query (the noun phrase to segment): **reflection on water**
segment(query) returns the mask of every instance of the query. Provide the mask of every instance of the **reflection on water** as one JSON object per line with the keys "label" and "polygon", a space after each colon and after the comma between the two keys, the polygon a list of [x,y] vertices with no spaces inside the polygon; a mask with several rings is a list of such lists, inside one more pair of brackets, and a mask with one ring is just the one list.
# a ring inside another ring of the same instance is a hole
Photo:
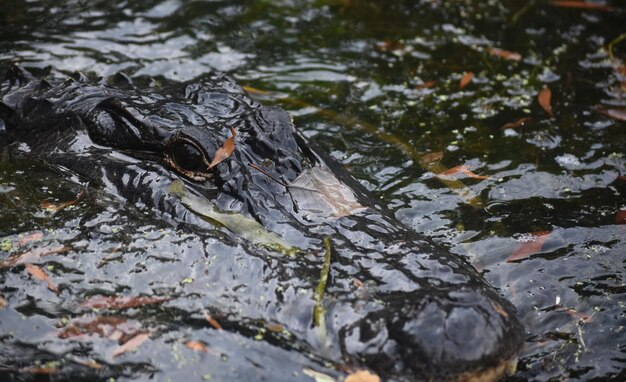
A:
{"label": "reflection on water", "polygon": [[[258,90],[258,98],[291,110],[304,134],[316,140],[394,210],[404,223],[433,237],[473,263],[517,307],[527,329],[527,342],[515,380],[580,380],[623,375],[626,290],[624,284],[626,254],[624,225],[615,225],[617,212],[625,207],[624,122],[599,114],[599,107],[624,110],[626,45],[615,44],[612,58],[606,46],[621,33],[626,11],[556,7],[547,2],[420,1],[416,2],[356,1],[282,1],[184,1],[112,2],[0,1],[0,61],[22,61],[25,66],[112,75],[121,71],[136,79],[185,80],[214,69],[229,72],[245,85]],[[219,241],[201,240],[149,214],[97,193],[54,215],[41,209],[43,199],[72,200],[82,187],[78,178],[59,169],[3,159],[0,163],[2,258],[36,248],[68,248],[39,256],[36,262],[70,298],[61,298],[21,269],[2,269],[0,292],[8,307],[1,311],[0,336],[26,345],[15,360],[37,354],[37,348],[51,354],[70,354],[63,362],[81,364],[75,350],[85,345],[118,368],[109,371],[119,376],[165,369],[168,377],[225,378],[230,375],[257,379],[258,373],[285,381],[313,361],[290,348],[289,332],[271,331],[252,321],[243,336],[209,330],[198,312],[207,305],[226,312],[228,298],[262,299],[246,281],[234,290],[213,283],[210,276],[241,265],[237,258],[215,260],[218,253],[238,253]],[[113,360],[114,344],[104,335],[64,342],[50,334],[74,319],[94,319],[87,310],[82,317],[69,317],[83,297],[109,293],[179,297],[173,301],[112,313],[126,320],[116,328],[129,336],[137,326],[151,332],[150,351],[133,353],[124,363]],[[454,189],[441,182],[441,172],[463,165],[483,180],[461,172],[450,173],[483,201],[481,209],[468,206]],[[266,362],[266,351],[285,361],[274,367],[230,370],[227,359],[242,345],[251,364]],[[542,86],[551,88],[553,119],[536,102]],[[191,351],[183,345],[188,338],[205,342],[216,354]],[[275,263],[273,259],[246,260],[251,274]],[[468,71],[476,75],[462,90],[459,82]],[[283,351],[255,339],[286,343]],[[492,48],[507,50],[510,54],[494,54]],[[525,123],[502,126],[528,117]],[[229,320],[218,316],[226,330]],[[0,350],[15,349],[3,342]],[[624,7],[617,0],[606,4]],[[412,155],[397,141],[412,148]]]}

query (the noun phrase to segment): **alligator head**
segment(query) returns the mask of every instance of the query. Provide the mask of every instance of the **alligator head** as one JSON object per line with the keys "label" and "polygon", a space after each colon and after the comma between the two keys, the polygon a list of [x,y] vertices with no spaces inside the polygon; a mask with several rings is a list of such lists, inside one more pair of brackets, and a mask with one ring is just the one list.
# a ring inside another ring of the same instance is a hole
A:
{"label": "alligator head", "polygon": [[[229,232],[230,240],[238,240],[233,227],[214,227],[197,208],[185,204],[168,190],[171,183],[184,181],[187,191],[212,203],[222,213],[238,213],[302,252],[281,262],[281,270],[271,270],[254,285],[264,298],[263,305],[246,298],[220,302],[239,316],[281,323],[295,336],[301,347],[324,358],[369,368],[386,378],[408,380],[493,381],[512,369],[524,336],[512,306],[495,292],[472,267],[456,256],[403,226],[340,166],[296,131],[289,115],[280,109],[263,106],[251,99],[234,81],[219,73],[162,89],[138,89],[132,86],[113,87],[103,82],[95,84],[83,79],[37,79],[15,66],[0,90],[0,108],[5,127],[3,142],[14,141],[28,144],[29,153],[60,164],[134,202],[140,202],[202,229]],[[323,251],[325,241],[330,259],[330,276],[323,299],[314,293],[322,266],[321,256],[308,255]],[[236,141],[234,151],[216,166],[210,164],[228,138]],[[288,287],[309,292],[295,294],[277,290],[272,278],[281,279]],[[249,253],[286,258],[271,249],[258,247]],[[354,277],[365,283],[358,289],[350,282]],[[317,334],[323,325],[326,340],[321,343]],[[322,320],[312,312],[322,306]],[[255,243],[242,242],[242,251]]]}

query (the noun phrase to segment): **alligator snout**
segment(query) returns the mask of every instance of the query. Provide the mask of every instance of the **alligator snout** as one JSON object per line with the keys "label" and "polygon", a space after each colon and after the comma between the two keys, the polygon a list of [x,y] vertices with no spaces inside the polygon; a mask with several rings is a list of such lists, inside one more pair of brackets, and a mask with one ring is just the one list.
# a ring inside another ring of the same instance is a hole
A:
{"label": "alligator snout", "polygon": [[441,291],[419,291],[406,295],[384,295],[385,307],[369,314],[344,330],[342,334],[344,351],[359,360],[375,367],[380,374],[390,376],[406,374],[409,369],[412,375],[428,380],[447,381],[491,381],[499,378],[514,366],[517,352],[521,343],[520,333],[522,329],[518,322],[511,319],[513,313],[509,306],[494,301],[495,297],[490,290],[455,290],[448,293]]}

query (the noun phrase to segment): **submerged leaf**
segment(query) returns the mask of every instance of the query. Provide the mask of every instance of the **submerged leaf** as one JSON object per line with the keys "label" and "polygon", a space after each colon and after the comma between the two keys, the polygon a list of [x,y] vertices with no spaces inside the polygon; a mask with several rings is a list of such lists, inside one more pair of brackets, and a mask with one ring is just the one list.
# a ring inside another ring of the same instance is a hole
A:
{"label": "submerged leaf", "polygon": [[520,61],[522,57],[519,53],[508,51],[503,49],[495,48],[490,48],[489,47],[488,52],[490,55],[502,58],[508,60],[516,61]]}
{"label": "submerged leaf", "polygon": [[0,268],[10,268],[20,264],[31,263],[36,261],[45,256],[66,252],[70,250],[70,248],[62,245],[51,247],[42,247],[34,248],[29,251],[18,254],[14,254],[5,259],[0,262]]}
{"label": "submerged leaf", "polygon": [[40,205],[43,208],[49,211],[53,214],[55,214],[60,211],[68,207],[76,204],[82,199],[84,195],[84,191],[80,191],[76,198],[72,200],[66,202],[62,202],[57,204],[50,202],[46,201],[42,201]]}
{"label": "submerged leaf", "polygon": [[149,297],[128,297],[106,296],[97,295],[92,297],[80,304],[81,307],[93,309],[122,309],[133,308],[146,305],[163,303],[170,300],[169,298]]}
{"label": "submerged leaf", "polygon": [[524,126],[526,123],[530,121],[530,117],[525,117],[517,120],[518,121],[511,122],[504,124],[501,128],[502,130],[509,129],[514,129],[518,127]]}
{"label": "submerged leaf", "polygon": [[319,166],[314,166],[305,170],[289,185],[289,189],[295,204],[301,210],[306,211],[322,218],[349,216],[366,208],[358,202],[354,193],[351,189],[342,183],[337,178],[329,169]]}
{"label": "submerged leaf", "polygon": [[533,237],[531,240],[520,243],[510,256],[506,260],[506,262],[509,263],[528,258],[529,257],[540,252],[542,249],[544,243],[550,236],[550,232],[546,231],[540,231],[532,233]]}
{"label": "submerged leaf", "polygon": [[254,244],[264,246],[278,251],[287,255],[293,255],[300,251],[298,248],[291,246],[276,234],[265,229],[261,224],[254,220],[237,213],[227,213],[217,211],[215,207],[209,200],[187,193],[185,189],[184,184],[180,181],[174,181],[170,187],[170,191],[179,196],[181,201],[184,206],[202,217],[218,223],[239,235],[244,239]]}
{"label": "submerged leaf", "polygon": [[416,90],[431,88],[437,84],[437,82],[435,81],[427,81],[417,85],[415,87]]}
{"label": "submerged leaf", "polygon": [[100,316],[93,318],[79,318],[74,320],[61,331],[56,336],[63,339],[78,337],[86,335],[95,335],[117,341],[124,338],[129,338],[136,334],[137,330],[137,325],[133,329],[133,324],[128,324],[128,320],[124,317],[108,316]]}
{"label": "submerged leaf", "polygon": [[463,165],[459,165],[449,169],[437,175],[438,177],[445,176],[443,177],[448,177],[453,176],[459,174],[463,174],[471,178],[481,180],[490,178],[488,176],[484,176],[478,175],[471,171],[467,166]]}
{"label": "submerged leaf", "polygon": [[31,264],[26,264],[25,268],[29,274],[30,274],[36,279],[47,283],[48,289],[56,293],[59,293],[59,289],[50,279],[47,273],[43,269],[38,266]]}
{"label": "submerged leaf", "polygon": [[234,150],[235,146],[235,138],[237,134],[236,130],[231,127],[230,129],[232,134],[216,152],[212,161],[210,165],[209,164],[209,169],[213,168],[224,160],[231,156]]}
{"label": "submerged leaf", "polygon": [[552,93],[549,87],[545,86],[544,86],[538,95],[538,101],[541,107],[552,117],[554,117],[553,111],[552,110],[551,101]]}
{"label": "submerged leaf", "polygon": [[462,89],[468,85],[472,80],[474,77],[474,73],[472,72],[466,72],[462,78],[461,79],[459,84],[459,88]]}
{"label": "submerged leaf", "polygon": [[598,106],[597,108],[596,106],[596,111],[608,117],[619,121],[626,122],[626,109],[607,109],[600,106]]}
{"label": "submerged leaf", "polygon": [[150,337],[150,333],[139,333],[120,346],[115,349],[112,353],[112,357],[114,358],[123,354],[130,351],[133,351],[139,347],[146,340]]}

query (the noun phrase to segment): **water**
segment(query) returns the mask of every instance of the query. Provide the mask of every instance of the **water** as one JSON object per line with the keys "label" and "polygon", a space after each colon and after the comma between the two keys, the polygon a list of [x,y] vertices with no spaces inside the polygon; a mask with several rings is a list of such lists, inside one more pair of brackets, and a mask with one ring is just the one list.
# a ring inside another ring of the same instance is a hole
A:
{"label": "water", "polygon": [[[546,1],[282,1],[130,2],[34,1],[0,2],[0,62],[18,61],[30,68],[84,71],[107,77],[121,71],[145,83],[186,80],[211,70],[227,71],[264,102],[288,109],[305,135],[318,142],[395,212],[400,220],[466,258],[517,308],[528,333],[515,381],[622,380],[626,366],[625,225],[616,224],[625,205],[625,123],[598,111],[626,109],[626,42],[615,44],[610,54],[608,44],[625,32],[626,9],[618,0],[605,3],[618,9],[557,8]],[[263,299],[244,281],[237,291],[212,283],[209,275],[245,265],[252,271],[276,267],[277,259],[215,260],[217,254],[238,252],[219,241],[204,241],[149,212],[128,205],[95,189],[74,205],[55,214],[41,207],[42,200],[69,201],[84,187],[76,176],[40,162],[16,161],[3,156],[0,165],[2,257],[40,247],[52,252],[35,260],[63,292],[59,296],[21,267],[0,269],[0,293],[6,301],[1,326],[2,349],[14,349],[8,343],[21,343],[24,351],[16,359],[61,360],[60,364],[47,365],[52,379],[72,376],[82,361],[114,364],[107,372],[123,381],[165,369],[167,378],[225,378],[233,373],[243,379],[278,373],[277,379],[291,377],[313,362],[289,346],[289,333],[268,331],[259,322],[249,322],[247,333],[229,333],[229,319],[218,314],[230,298]],[[76,306],[94,294],[177,295],[177,299],[114,312],[117,322],[100,322],[90,310],[76,315]],[[115,341],[93,332],[93,326],[130,336],[147,329],[153,334],[140,350],[114,359]],[[82,323],[92,322],[91,334],[59,340],[58,328]],[[225,330],[217,335],[198,312],[209,305]],[[251,367],[236,371],[229,369],[229,360],[244,348]],[[544,85],[550,88],[553,118],[536,101]],[[204,353],[185,348],[186,340],[202,341],[217,352]],[[268,352],[284,362],[259,368]],[[459,81],[469,71],[475,76],[462,90]],[[287,350],[271,350],[268,343],[284,343]],[[529,118],[522,126],[504,127],[523,118]],[[499,58],[491,48],[512,52]],[[19,367],[43,368],[31,362]],[[455,175],[440,175],[457,167]]]}

